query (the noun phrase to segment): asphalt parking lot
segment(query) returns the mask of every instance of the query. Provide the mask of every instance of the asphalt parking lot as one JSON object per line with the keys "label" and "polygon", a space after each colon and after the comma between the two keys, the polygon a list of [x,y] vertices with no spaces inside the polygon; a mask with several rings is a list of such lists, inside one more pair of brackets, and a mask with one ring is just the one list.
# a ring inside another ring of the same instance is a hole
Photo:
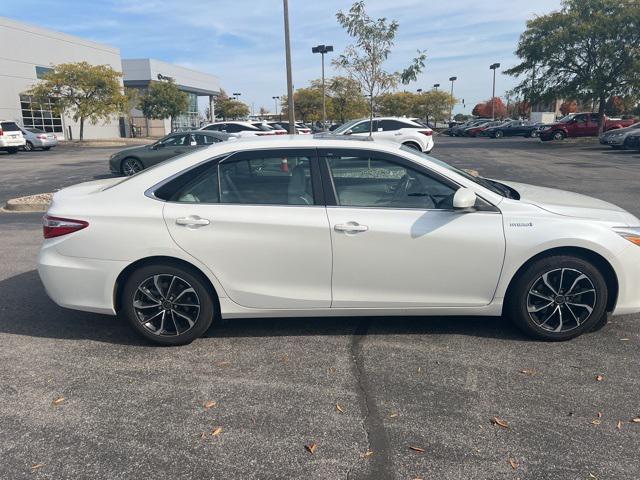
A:
{"label": "asphalt parking lot", "polygon": [[[212,327],[207,336],[183,348],[157,348],[142,342],[121,319],[57,308],[47,297],[34,269],[41,238],[38,214],[0,214],[0,452],[0,478],[95,479],[427,479],[636,480],[640,475],[640,424],[629,421],[640,416],[640,315],[617,317],[602,330],[559,345],[530,340],[501,318],[350,318],[237,320]],[[477,169],[482,175],[577,191],[611,201],[640,216],[640,152],[611,152],[590,141],[543,143],[536,140],[437,137],[434,156],[460,167]],[[52,191],[63,186],[109,175],[107,157],[118,149],[61,147],[52,151],[0,155],[0,204],[13,196]],[[507,429],[491,422],[494,416],[505,422]]]}

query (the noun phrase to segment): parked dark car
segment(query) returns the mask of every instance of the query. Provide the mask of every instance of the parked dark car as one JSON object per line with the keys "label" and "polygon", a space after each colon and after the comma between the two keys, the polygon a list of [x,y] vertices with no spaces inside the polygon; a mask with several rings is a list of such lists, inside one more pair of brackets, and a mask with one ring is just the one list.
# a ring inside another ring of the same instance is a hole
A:
{"label": "parked dark car", "polygon": [[528,138],[537,136],[538,126],[524,121],[520,121],[516,120],[503,123],[500,125],[494,126],[485,130],[482,134],[492,138],[496,138],[520,136]]}
{"label": "parked dark car", "polygon": [[624,149],[629,150],[640,150],[640,129],[634,133],[628,134],[625,139],[624,145]]}
{"label": "parked dark car", "polygon": [[112,173],[130,176],[144,169],[176,156],[191,152],[195,149],[205,147],[232,138],[228,134],[215,131],[198,130],[186,132],[178,132],[167,135],[153,144],[126,148],[112,155],[109,160],[109,166]]}

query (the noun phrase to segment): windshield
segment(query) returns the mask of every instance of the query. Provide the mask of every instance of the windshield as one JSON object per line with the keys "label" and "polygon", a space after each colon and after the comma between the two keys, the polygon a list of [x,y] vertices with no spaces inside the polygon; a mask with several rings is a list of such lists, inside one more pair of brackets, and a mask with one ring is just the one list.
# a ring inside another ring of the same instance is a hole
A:
{"label": "windshield", "polygon": [[353,120],[344,124],[333,131],[333,133],[340,134],[348,130],[357,123],[361,121],[360,119],[356,120]]}
{"label": "windshield", "polygon": [[511,189],[505,185],[498,182],[486,179],[482,177],[472,175],[466,171],[453,167],[447,163],[430,156],[413,148],[402,145],[401,150],[417,155],[429,161],[456,173],[473,182],[501,196],[511,198]]}
{"label": "windshield", "polygon": [[274,128],[266,124],[260,122],[259,122],[252,123],[253,126],[261,130],[266,131],[270,131],[274,130]]}

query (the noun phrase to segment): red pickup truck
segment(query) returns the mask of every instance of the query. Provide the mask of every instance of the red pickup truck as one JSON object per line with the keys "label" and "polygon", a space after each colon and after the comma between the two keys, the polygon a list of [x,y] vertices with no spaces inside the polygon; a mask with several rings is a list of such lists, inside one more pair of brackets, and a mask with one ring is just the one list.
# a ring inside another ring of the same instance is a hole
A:
{"label": "red pickup truck", "polygon": [[[540,129],[539,136],[542,141],[559,140],[569,137],[597,136],[599,132],[599,117],[597,113],[573,113],[564,117],[556,123],[544,125]],[[603,116],[605,124],[604,131],[628,127],[636,121],[633,119],[613,119]]]}

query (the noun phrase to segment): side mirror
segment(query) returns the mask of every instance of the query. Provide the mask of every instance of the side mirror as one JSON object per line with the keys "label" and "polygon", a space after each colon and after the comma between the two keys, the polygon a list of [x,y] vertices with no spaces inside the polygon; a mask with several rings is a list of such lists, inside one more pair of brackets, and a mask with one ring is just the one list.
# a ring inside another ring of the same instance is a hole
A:
{"label": "side mirror", "polygon": [[352,131],[350,130],[346,130],[348,131],[344,132],[344,135],[351,135],[352,133]]}
{"label": "side mirror", "polygon": [[455,192],[453,199],[453,209],[467,210],[472,209],[475,205],[477,197],[474,191],[468,188],[462,187]]}

